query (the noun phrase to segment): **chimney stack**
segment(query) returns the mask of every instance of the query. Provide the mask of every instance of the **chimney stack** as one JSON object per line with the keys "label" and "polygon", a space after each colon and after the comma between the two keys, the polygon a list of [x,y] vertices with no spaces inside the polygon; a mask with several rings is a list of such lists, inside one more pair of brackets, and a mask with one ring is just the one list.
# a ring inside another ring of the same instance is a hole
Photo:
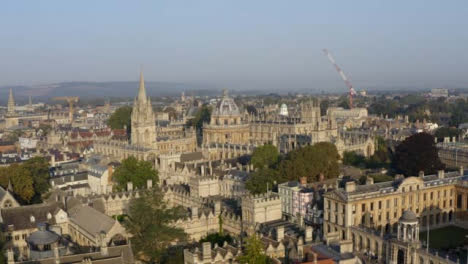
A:
{"label": "chimney stack", "polygon": [[464,174],[464,167],[462,166],[459,167],[459,172],[460,176],[463,176]]}
{"label": "chimney stack", "polygon": [[445,178],[445,174],[444,170],[439,170],[438,173],[438,178],[440,179],[444,179]]}
{"label": "chimney stack", "polygon": [[305,230],[305,243],[311,243],[313,239],[313,228],[311,226],[307,226]]}
{"label": "chimney stack", "polygon": [[127,191],[130,191],[128,192],[133,191],[133,184],[130,180],[128,183],[127,181]]}
{"label": "chimney stack", "polygon": [[147,182],[147,189],[151,189],[153,187],[153,183],[152,179],[148,179]]}
{"label": "chimney stack", "polygon": [[204,242],[202,245],[202,254],[203,260],[207,260],[211,259],[211,242]]}
{"label": "chimney stack", "polygon": [[348,181],[347,183],[346,181],[345,190],[347,192],[354,192],[356,189],[356,183],[353,181]]}
{"label": "chimney stack", "polygon": [[419,177],[421,178],[425,176],[425,175],[424,171],[419,171]]}
{"label": "chimney stack", "polygon": [[366,185],[373,185],[374,183],[374,178],[373,178],[369,176],[366,178]]}
{"label": "chimney stack", "polygon": [[284,238],[284,226],[278,226],[276,229],[276,238],[278,242],[281,242]]}

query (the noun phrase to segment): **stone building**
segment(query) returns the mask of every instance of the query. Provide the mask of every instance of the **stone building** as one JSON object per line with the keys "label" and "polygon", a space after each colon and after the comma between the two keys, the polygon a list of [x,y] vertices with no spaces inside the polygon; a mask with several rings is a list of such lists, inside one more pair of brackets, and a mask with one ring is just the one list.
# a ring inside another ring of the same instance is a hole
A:
{"label": "stone building", "polygon": [[242,197],[242,220],[245,227],[245,231],[249,234],[253,234],[256,228],[259,224],[272,221],[281,219],[282,217],[281,201],[280,197],[277,193],[269,192],[268,193],[256,195],[249,195]]}
{"label": "stone building", "polygon": [[250,143],[249,126],[248,122],[243,119],[240,111],[237,105],[232,98],[229,97],[227,90],[223,90],[223,98],[218,103],[212,113],[210,123],[203,125],[203,144],[209,145],[213,143],[224,144],[228,143],[231,144],[245,145]]}
{"label": "stone building", "polygon": [[[323,226],[325,239],[329,241],[338,240],[352,240],[356,251],[367,251],[382,259],[386,259],[388,263],[429,263],[430,259],[434,263],[450,263],[451,261],[428,253],[422,249],[417,234],[420,230],[425,230],[429,225],[431,229],[453,224],[457,221],[456,217],[466,203],[466,195],[464,189],[466,177],[463,167],[460,171],[450,172],[439,171],[437,175],[425,175],[421,172],[419,176],[404,178],[400,175],[390,182],[374,183],[370,177],[365,185],[358,185],[352,181],[347,182],[344,188],[339,188],[324,194],[324,221]],[[460,216],[467,214],[463,212]]]}
{"label": "stone building", "polygon": [[[157,166],[157,157],[162,154],[191,152],[195,151],[197,146],[196,139],[196,134],[194,130],[186,129],[182,126],[177,126],[177,129],[169,129],[166,123],[166,129],[158,128],[157,121],[154,114],[150,98],[146,95],[146,91],[143,76],[141,73],[140,78],[140,84],[138,93],[135,99],[131,119],[131,137],[130,141],[124,140],[99,140],[94,143],[94,149],[96,153],[108,156],[119,161],[128,157],[133,156],[141,160],[153,161]],[[179,130],[176,134],[174,130]]]}

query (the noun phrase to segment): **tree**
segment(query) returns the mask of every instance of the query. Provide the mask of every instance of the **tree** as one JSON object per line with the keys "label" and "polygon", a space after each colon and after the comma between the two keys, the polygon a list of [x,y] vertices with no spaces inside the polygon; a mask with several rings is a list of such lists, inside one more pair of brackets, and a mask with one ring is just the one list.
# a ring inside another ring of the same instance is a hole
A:
{"label": "tree", "polygon": [[320,180],[321,175],[326,179],[338,177],[339,173],[339,168],[338,161],[340,157],[334,144],[327,142],[315,143],[313,146],[308,146],[292,151],[287,155],[286,159],[281,162],[279,166],[280,174],[282,180],[297,180],[305,176],[310,182]]}
{"label": "tree", "polygon": [[438,140],[442,140],[446,137],[450,137],[450,138],[454,137],[458,138],[460,136],[461,132],[462,131],[454,127],[440,127],[435,131],[434,135]]}
{"label": "tree", "polygon": [[351,151],[346,151],[343,153],[343,157],[342,160],[344,165],[348,165],[358,167],[362,167],[366,162],[366,158],[362,155],[355,153],[357,152]]}
{"label": "tree", "polygon": [[253,164],[254,168],[261,168],[270,167],[274,165],[278,162],[279,158],[279,153],[276,147],[270,144],[267,144],[256,148],[253,152],[251,160],[251,164]]}
{"label": "tree", "polygon": [[159,263],[172,242],[180,242],[186,240],[187,237],[183,229],[174,226],[174,222],[184,217],[185,213],[181,207],[169,208],[165,202],[162,192],[157,188],[153,188],[138,198],[131,201],[128,216],[124,221],[124,225],[127,231],[132,235],[131,240],[133,249],[137,258],[146,263]]}
{"label": "tree", "polygon": [[423,132],[410,136],[397,146],[392,164],[393,168],[399,173],[401,173],[407,176],[411,176],[418,175],[419,171],[423,171],[427,174],[432,174],[440,170],[445,168],[445,165],[440,161],[434,139],[432,135]]}
{"label": "tree", "polygon": [[22,203],[29,203],[34,195],[35,194],[32,177],[29,171],[24,167],[17,164],[13,164],[8,167],[4,167],[0,168],[0,184],[5,190],[10,182],[13,189],[13,193],[18,200]]}
{"label": "tree", "polygon": [[194,127],[198,129],[196,130],[201,130],[203,126],[203,123],[208,122],[209,122],[211,117],[212,107],[208,105],[204,104],[197,112],[194,118],[188,121],[188,125]]}
{"label": "tree", "polygon": [[255,106],[251,105],[247,105],[246,108],[247,112],[252,115],[256,115],[257,114],[257,110]]}
{"label": "tree", "polygon": [[279,183],[280,178],[277,170],[269,168],[263,168],[263,167],[255,171],[250,174],[250,178],[245,182],[245,188],[251,192],[252,194],[256,194],[263,193],[267,192],[268,188],[271,190],[276,183]]}
{"label": "tree", "polygon": [[201,243],[206,242],[210,242],[213,247],[216,244],[221,247],[225,242],[230,243],[234,242],[233,241],[233,238],[228,234],[224,235],[219,233],[212,233],[203,238],[199,241]]}
{"label": "tree", "polygon": [[154,183],[158,183],[158,173],[152,166],[151,162],[147,161],[139,160],[132,156],[128,157],[128,158],[123,160],[120,166],[116,168],[113,177],[117,183],[116,190],[125,190],[128,182],[132,182],[134,187],[139,188],[146,186],[147,180],[151,179]]}
{"label": "tree", "polygon": [[127,132],[130,131],[131,127],[131,119],[132,107],[128,106],[124,106],[119,108],[108,118],[107,125],[113,129],[122,129],[126,127],[127,128]]}
{"label": "tree", "polygon": [[243,254],[240,256],[238,258],[239,263],[244,264],[266,264],[271,263],[271,260],[267,257],[269,256],[265,255],[263,247],[263,243],[258,236],[258,235],[255,234],[247,238]]}
{"label": "tree", "polygon": [[48,181],[49,177],[49,164],[47,160],[43,157],[35,157],[28,160],[21,165],[27,170],[28,170],[32,178],[34,191],[35,192],[34,196],[32,200],[33,203],[38,203],[42,202],[41,196],[49,190],[50,186]]}

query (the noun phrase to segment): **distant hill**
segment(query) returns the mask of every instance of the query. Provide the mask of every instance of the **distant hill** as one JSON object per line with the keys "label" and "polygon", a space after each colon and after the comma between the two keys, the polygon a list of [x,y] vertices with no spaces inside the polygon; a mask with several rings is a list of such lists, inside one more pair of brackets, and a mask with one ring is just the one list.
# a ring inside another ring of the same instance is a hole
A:
{"label": "distant hill", "polygon": [[[56,96],[78,96],[84,98],[134,97],[138,89],[138,82],[65,82],[61,83],[37,86],[4,86],[0,87],[0,102],[7,101],[9,89],[12,88],[16,101],[25,101],[30,96],[37,100],[38,99],[44,100]],[[220,89],[213,86],[196,84],[175,83],[163,82],[145,82],[146,89],[149,96],[171,96],[178,95],[184,91],[189,95],[193,93],[199,95],[205,95],[212,94]]]}

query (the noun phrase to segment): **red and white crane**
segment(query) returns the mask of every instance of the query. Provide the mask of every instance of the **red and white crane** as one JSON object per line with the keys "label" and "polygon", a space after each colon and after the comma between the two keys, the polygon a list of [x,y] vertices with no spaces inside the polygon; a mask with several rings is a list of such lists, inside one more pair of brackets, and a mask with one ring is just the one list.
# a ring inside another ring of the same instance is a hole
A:
{"label": "red and white crane", "polygon": [[324,52],[339,74],[346,85],[349,89],[349,104],[350,108],[353,108],[353,96],[357,95],[356,94],[356,92],[353,87],[351,83],[346,76],[343,71],[336,63],[330,52],[326,49],[323,49]]}

